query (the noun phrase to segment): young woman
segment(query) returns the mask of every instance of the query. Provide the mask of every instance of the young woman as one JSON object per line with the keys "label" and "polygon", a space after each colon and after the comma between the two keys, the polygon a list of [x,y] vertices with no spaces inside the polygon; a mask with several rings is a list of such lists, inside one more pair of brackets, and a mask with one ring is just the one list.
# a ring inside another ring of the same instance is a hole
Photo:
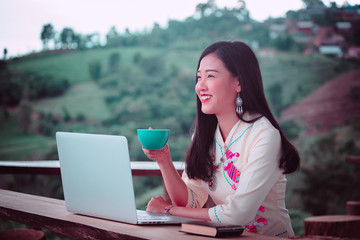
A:
{"label": "young woman", "polygon": [[[216,42],[205,49],[200,57],[198,64],[195,90],[197,95],[197,112],[193,137],[185,158],[186,170],[182,177],[178,175],[172,163],[170,152],[168,144],[161,150],[142,150],[151,159],[157,161],[173,206],[160,197],[153,197],[147,207],[147,211],[156,212],[164,212],[173,215],[193,218],[220,223],[245,225],[249,231],[290,238],[294,236],[289,216],[284,202],[286,186],[285,174],[296,171],[299,167],[300,160],[297,151],[286,138],[272,114],[265,98],[259,65],[256,57],[252,50],[245,44],[241,42]],[[202,208],[207,200],[210,195],[216,206],[209,208]]]}

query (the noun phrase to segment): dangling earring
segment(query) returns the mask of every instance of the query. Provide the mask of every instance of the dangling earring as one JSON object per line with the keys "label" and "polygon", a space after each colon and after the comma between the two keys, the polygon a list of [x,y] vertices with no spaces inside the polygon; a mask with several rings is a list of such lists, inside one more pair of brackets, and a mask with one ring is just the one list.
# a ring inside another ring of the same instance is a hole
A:
{"label": "dangling earring", "polygon": [[239,92],[237,97],[236,100],[236,112],[241,115],[243,112],[243,107],[242,109],[243,102],[242,98],[240,96],[240,92]]}

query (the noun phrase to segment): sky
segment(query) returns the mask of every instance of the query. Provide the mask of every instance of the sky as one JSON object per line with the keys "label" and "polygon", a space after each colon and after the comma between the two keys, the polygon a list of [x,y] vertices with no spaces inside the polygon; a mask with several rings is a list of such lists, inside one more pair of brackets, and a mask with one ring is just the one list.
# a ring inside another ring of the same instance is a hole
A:
{"label": "sky", "polygon": [[[99,33],[103,40],[113,25],[121,34],[127,27],[132,32],[140,32],[151,29],[155,22],[165,28],[169,19],[180,20],[184,20],[195,13],[195,8],[197,4],[207,2],[207,0],[92,0],[0,0],[0,58],[2,58],[3,49],[7,47],[8,53],[8,57],[20,56],[28,53],[32,51],[40,51],[42,48],[42,43],[40,39],[40,35],[43,25],[51,23],[57,32],[61,32],[64,27],[71,27],[76,33],[84,34]],[[299,0],[246,0],[246,5],[252,18],[259,21],[262,21],[270,17],[283,17],[288,10],[298,10],[304,7],[303,2]],[[220,8],[237,6],[238,0],[216,0],[215,3]],[[360,0],[347,0],[351,4],[358,4]],[[345,0],[334,0],[341,6]],[[329,4],[330,0],[324,0],[324,4]]]}

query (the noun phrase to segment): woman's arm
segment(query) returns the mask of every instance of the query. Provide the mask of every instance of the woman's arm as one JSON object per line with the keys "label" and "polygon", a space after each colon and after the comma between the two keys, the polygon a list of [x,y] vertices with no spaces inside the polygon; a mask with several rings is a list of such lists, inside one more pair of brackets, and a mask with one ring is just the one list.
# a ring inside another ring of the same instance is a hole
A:
{"label": "woman's arm", "polygon": [[143,148],[145,155],[149,158],[157,162],[160,168],[161,173],[164,181],[165,187],[171,199],[173,204],[177,206],[186,206],[188,198],[188,191],[186,185],[179,175],[172,162],[169,146],[167,144],[163,149],[159,150],[148,150]]}
{"label": "woman's arm", "polygon": [[[207,208],[193,208],[174,206],[175,207],[171,207],[168,211],[171,215],[189,218],[192,218],[201,220],[205,221],[209,221],[211,220],[208,213],[209,209]],[[153,197],[149,202],[146,209],[147,211],[152,212],[165,213],[165,208],[171,206],[168,202],[167,202],[160,196],[156,197]]]}

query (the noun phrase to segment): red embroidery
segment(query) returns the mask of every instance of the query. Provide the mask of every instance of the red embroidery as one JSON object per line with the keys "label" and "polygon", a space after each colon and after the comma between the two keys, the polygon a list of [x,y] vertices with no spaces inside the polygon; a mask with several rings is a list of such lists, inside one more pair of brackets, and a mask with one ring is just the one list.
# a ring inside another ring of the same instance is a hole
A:
{"label": "red embroidery", "polygon": [[261,207],[258,209],[257,215],[254,221],[249,223],[250,224],[246,225],[247,231],[255,233],[257,232],[257,227],[262,227],[267,225],[268,223],[267,219],[263,218],[264,217],[259,216],[260,214],[265,212],[265,208],[263,206],[259,206]]}
{"label": "red embroidery", "polygon": [[235,190],[237,189],[238,181],[239,183],[240,174],[241,174],[239,170],[234,166],[234,164],[238,159],[240,155],[238,152],[232,153],[228,148],[225,154],[227,159],[225,162],[225,165],[223,169],[227,174],[232,181],[236,183],[231,185],[232,189]]}

